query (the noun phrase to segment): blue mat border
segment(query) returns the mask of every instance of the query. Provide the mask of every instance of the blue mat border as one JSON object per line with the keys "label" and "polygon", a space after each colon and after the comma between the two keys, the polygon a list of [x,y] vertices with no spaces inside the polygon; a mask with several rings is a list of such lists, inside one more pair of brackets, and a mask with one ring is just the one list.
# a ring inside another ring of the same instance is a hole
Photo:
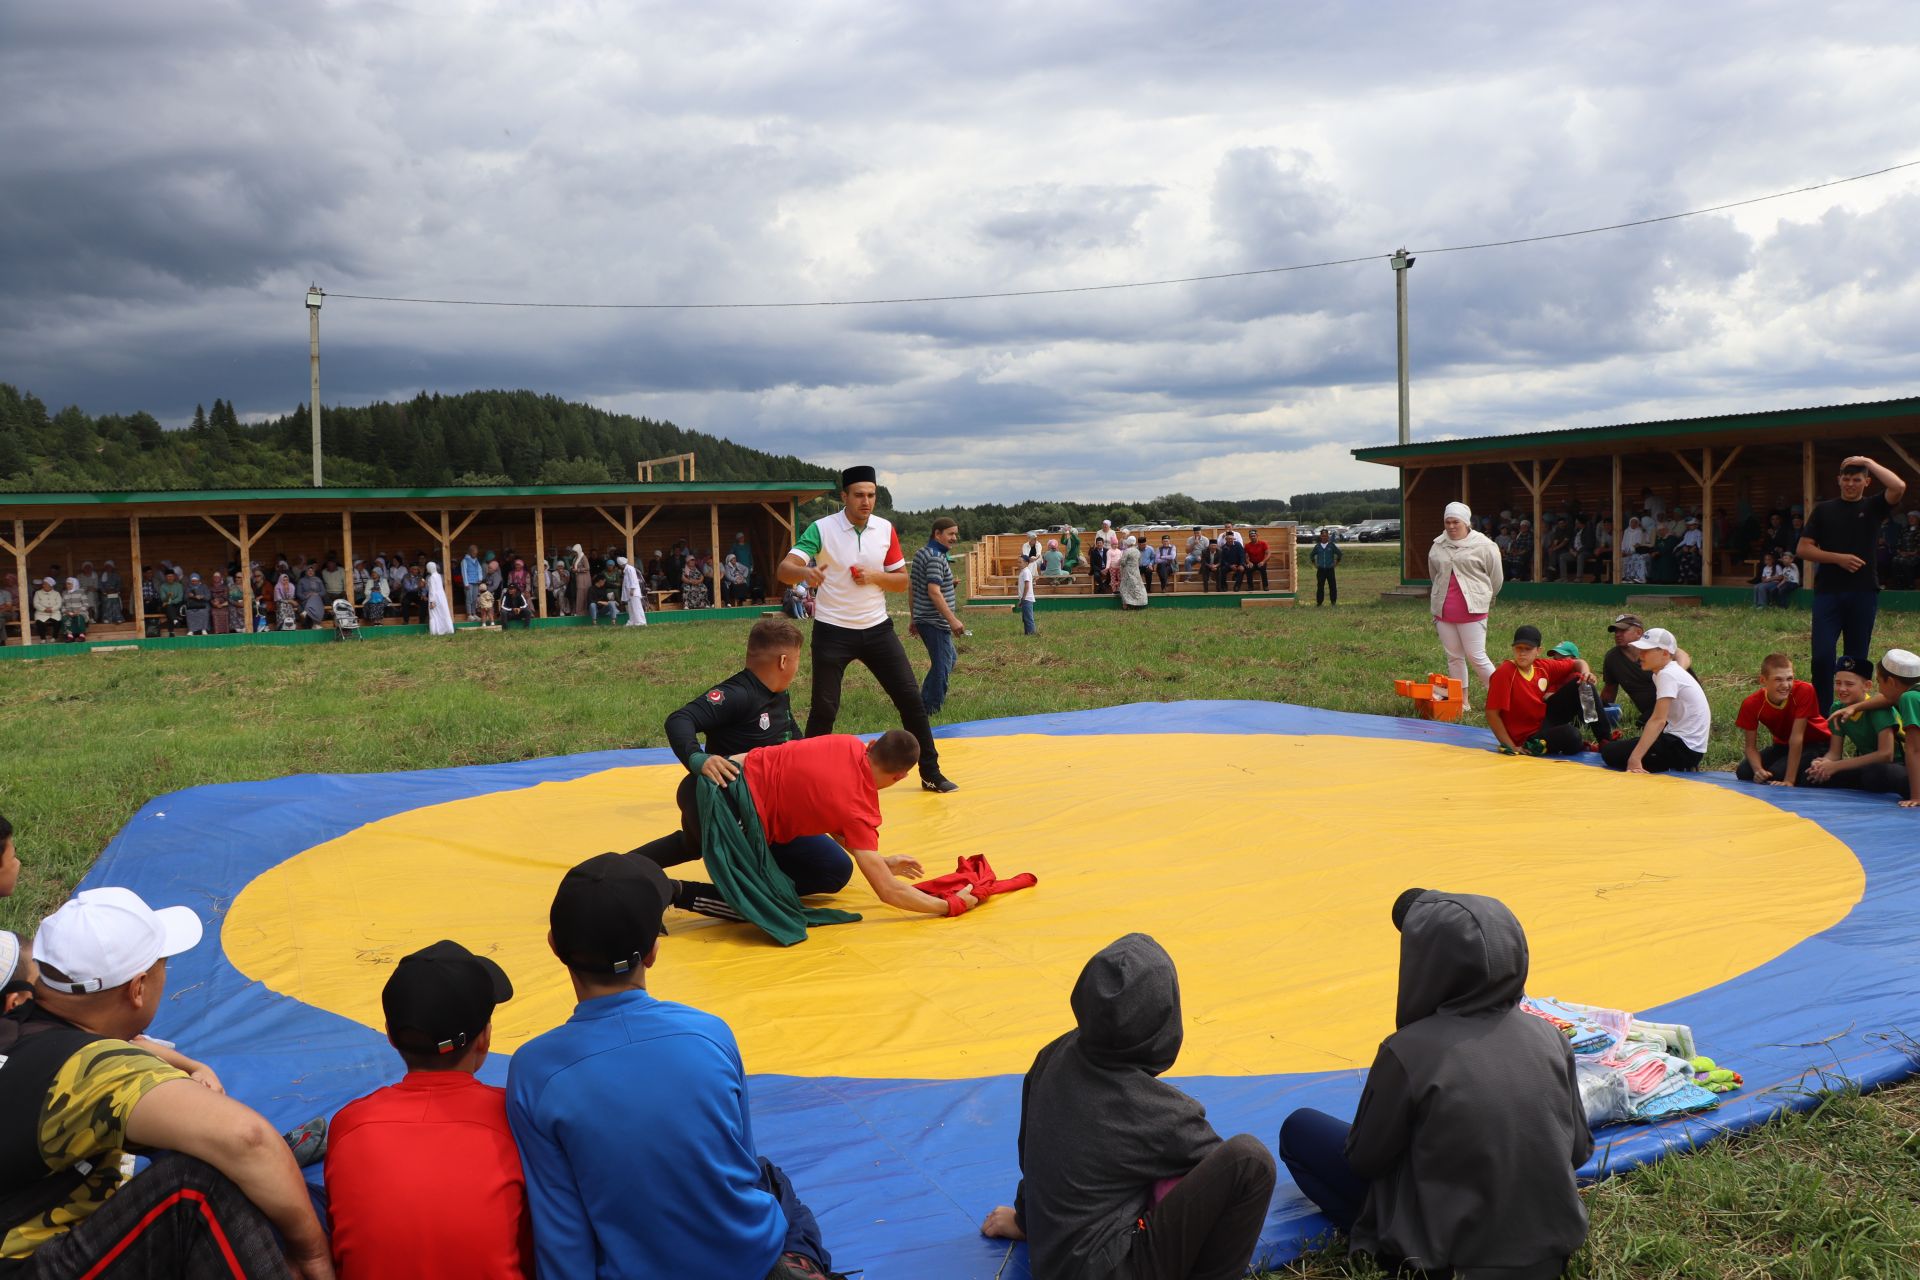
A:
{"label": "blue mat border", "polygon": [[[1920,815],[1897,810],[1885,797],[1745,786],[1724,774],[1701,774],[1688,784],[1735,789],[1815,822],[1848,844],[1867,870],[1867,893],[1848,918],[1756,970],[1645,1014],[1694,1024],[1708,1050],[1739,1066],[1755,1084],[1703,1119],[1604,1131],[1586,1177],[1601,1176],[1816,1103],[1821,1089],[1847,1082],[1869,1089],[1909,1077],[1920,1064],[1902,1019],[1920,1019],[1920,949],[1911,944],[1911,921],[1920,914]],[[756,1132],[764,1152],[787,1168],[817,1211],[843,1266],[863,1266],[872,1278],[1025,1277],[1024,1251],[995,1246],[973,1231],[988,1208],[1011,1197],[1018,1076],[965,1081],[818,1079],[762,1074],[752,1077]],[[623,767],[671,762],[669,751],[650,749],[378,775],[306,775],[188,789],[154,799],[115,837],[83,883],[127,885],[155,904],[191,904],[216,938],[232,899],[245,884],[294,854],[371,822],[423,806]],[[381,1036],[356,1023],[272,992],[240,975],[219,947],[204,945],[171,965],[169,1001],[154,1029],[213,1062],[233,1092],[287,1127],[393,1080],[398,1066]],[[1492,738],[1481,729],[1251,700],[1139,704],[944,726],[940,737],[1141,733],[1271,733],[1381,738],[1487,749]],[[1299,1104],[1350,1114],[1364,1075],[1360,1071],[1269,1077],[1188,1077],[1181,1084],[1204,1101],[1221,1132],[1274,1133],[1280,1116]],[[1325,1231],[1325,1221],[1282,1180],[1263,1239],[1263,1255],[1282,1260]],[[503,1083],[508,1059],[496,1056],[482,1077]]]}

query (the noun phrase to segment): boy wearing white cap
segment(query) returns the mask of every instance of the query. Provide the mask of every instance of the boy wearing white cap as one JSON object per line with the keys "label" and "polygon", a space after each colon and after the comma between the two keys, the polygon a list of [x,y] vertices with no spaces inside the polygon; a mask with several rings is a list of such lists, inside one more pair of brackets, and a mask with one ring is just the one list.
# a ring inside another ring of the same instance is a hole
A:
{"label": "boy wearing white cap", "polygon": [[[293,1274],[312,1278],[333,1276],[326,1244],[292,1154],[268,1121],[131,1043],[151,1023],[165,992],[167,958],[193,948],[203,935],[199,918],[184,906],[154,911],[129,889],[104,888],[82,891],[43,922],[32,946],[39,969],[30,1001],[0,1018],[0,1262],[30,1260],[28,1275],[94,1275],[111,1259],[115,1274],[148,1276]],[[156,1153],[148,1170],[126,1181],[121,1166],[129,1148]]]}
{"label": "boy wearing white cap", "polygon": [[1600,753],[1607,767],[1635,774],[1697,769],[1706,752],[1711,729],[1711,711],[1703,690],[1690,672],[1677,661],[1678,644],[1670,631],[1653,627],[1626,648],[1654,678],[1655,702],[1638,739],[1623,738],[1602,744]]}
{"label": "boy wearing white cap", "polygon": [[1890,649],[1881,657],[1876,670],[1878,695],[1837,711],[1829,720],[1842,721],[1870,712],[1891,709],[1895,720],[1895,760],[1904,764],[1907,774],[1907,798],[1899,802],[1902,808],[1920,808],[1920,656],[1906,649]]}

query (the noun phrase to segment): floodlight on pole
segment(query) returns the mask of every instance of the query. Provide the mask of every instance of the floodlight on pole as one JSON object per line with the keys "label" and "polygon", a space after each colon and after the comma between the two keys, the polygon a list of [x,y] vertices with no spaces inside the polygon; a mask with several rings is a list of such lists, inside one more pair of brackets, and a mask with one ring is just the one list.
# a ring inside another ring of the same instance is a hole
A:
{"label": "floodlight on pole", "polygon": [[320,310],[324,300],[324,292],[314,283],[306,294],[306,303],[310,317],[310,412],[312,447],[312,486],[318,488],[323,486],[320,399],[320,365],[319,324]]}
{"label": "floodlight on pole", "polygon": [[1416,259],[1401,248],[1389,258],[1390,265],[1395,274],[1398,360],[1398,443],[1402,445],[1410,443],[1410,410],[1408,332],[1407,274]]}

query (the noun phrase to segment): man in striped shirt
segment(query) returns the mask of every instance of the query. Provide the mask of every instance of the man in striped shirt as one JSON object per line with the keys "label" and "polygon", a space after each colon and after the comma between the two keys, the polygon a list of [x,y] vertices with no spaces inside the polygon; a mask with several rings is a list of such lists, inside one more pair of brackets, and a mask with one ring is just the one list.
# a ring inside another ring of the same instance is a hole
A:
{"label": "man in striped shirt", "polygon": [[941,773],[930,721],[910,663],[888,613],[885,592],[909,590],[911,583],[906,560],[892,523],[874,514],[878,492],[876,471],[869,465],[844,470],[840,483],[844,509],[809,525],[776,570],[782,584],[805,583],[815,593],[810,711],[805,735],[811,738],[834,733],[846,666],[857,661],[868,667],[899,712],[903,727],[919,741],[922,788],[942,794],[959,789]]}
{"label": "man in striped shirt", "polygon": [[945,516],[934,521],[928,543],[916,554],[909,571],[912,620],[909,633],[919,636],[928,651],[931,666],[921,686],[922,703],[929,717],[938,715],[945,701],[949,678],[958,658],[954,638],[967,632],[956,613],[957,587],[948,553],[959,537],[957,522]]}

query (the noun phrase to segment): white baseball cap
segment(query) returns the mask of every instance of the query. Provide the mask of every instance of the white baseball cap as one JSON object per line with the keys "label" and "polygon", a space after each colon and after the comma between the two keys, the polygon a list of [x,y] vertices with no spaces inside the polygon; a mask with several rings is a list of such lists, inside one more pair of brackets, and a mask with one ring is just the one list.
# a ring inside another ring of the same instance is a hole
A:
{"label": "white baseball cap", "polygon": [[18,937],[9,931],[0,931],[0,986],[4,986],[14,981],[19,964],[21,951]]}
{"label": "white baseball cap", "polygon": [[[41,923],[32,950],[42,968],[41,981],[52,990],[75,994],[98,992],[121,986],[150,969],[157,960],[186,952],[199,943],[203,934],[201,921],[192,909],[180,905],[154,911],[136,893],[121,887],[105,887],[81,891]],[[50,966],[69,981],[56,981],[47,971]]]}
{"label": "white baseball cap", "polygon": [[1654,628],[1645,631],[1639,639],[1630,643],[1628,647],[1640,650],[1660,649],[1670,654],[1677,652],[1677,642],[1670,631],[1659,628]]}

